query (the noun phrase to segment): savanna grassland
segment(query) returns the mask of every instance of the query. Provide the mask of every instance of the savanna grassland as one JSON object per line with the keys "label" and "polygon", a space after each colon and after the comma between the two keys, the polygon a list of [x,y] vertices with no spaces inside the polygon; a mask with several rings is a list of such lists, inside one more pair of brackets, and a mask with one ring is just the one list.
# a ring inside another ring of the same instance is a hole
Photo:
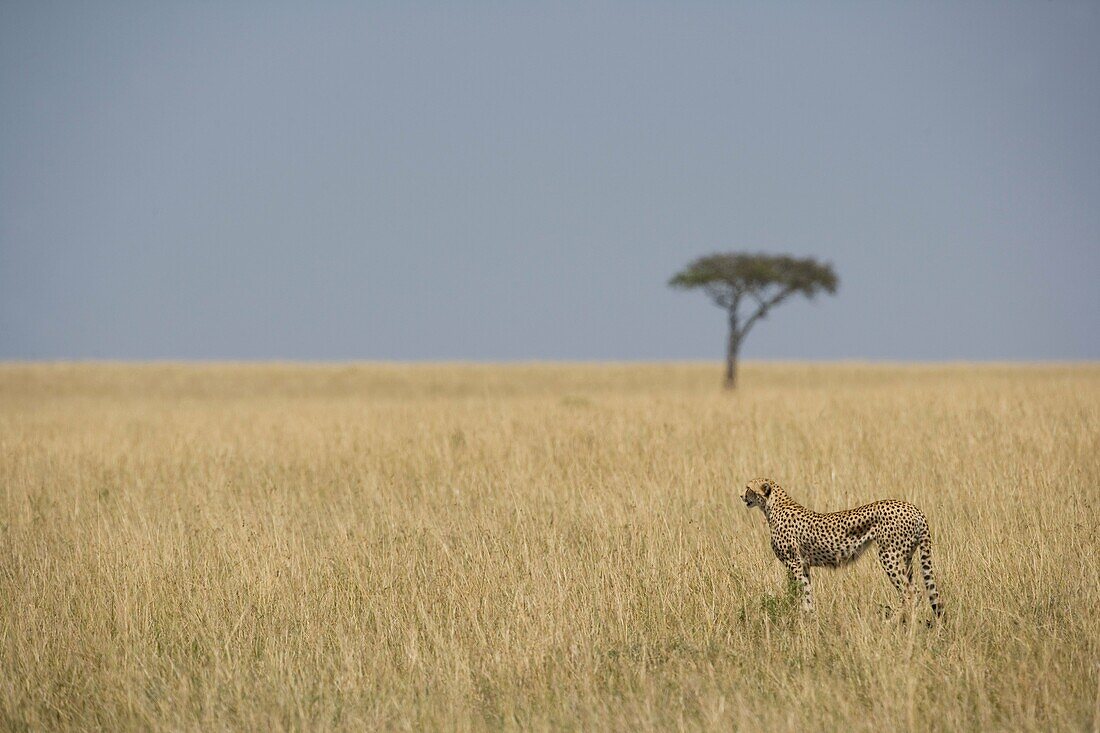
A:
{"label": "savanna grassland", "polygon": [[[718,365],[342,365],[0,365],[0,726],[7,730],[434,729],[1096,730],[1100,699],[1100,366],[1012,366],[746,365],[736,394],[722,393]],[[763,516],[746,510],[735,494],[745,479],[770,474],[810,508],[832,511],[887,496],[911,500],[928,514],[947,622],[927,629],[927,603],[909,625],[883,618],[895,595],[871,553],[848,569],[814,571],[817,613],[805,618],[785,590],[784,570],[770,552]]]}

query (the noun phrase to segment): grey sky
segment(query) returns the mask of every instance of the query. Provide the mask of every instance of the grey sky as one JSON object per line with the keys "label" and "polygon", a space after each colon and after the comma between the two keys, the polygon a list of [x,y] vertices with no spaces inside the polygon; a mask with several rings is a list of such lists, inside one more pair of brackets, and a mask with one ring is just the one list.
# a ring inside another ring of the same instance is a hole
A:
{"label": "grey sky", "polygon": [[110,358],[469,359],[667,359],[723,357],[724,317],[702,294],[668,290],[667,277],[696,255],[731,248],[816,256],[833,262],[842,280],[838,296],[781,307],[746,340],[748,358],[997,359],[1100,359],[1100,3],[577,4],[493,3],[294,3],[0,3],[0,359]]}

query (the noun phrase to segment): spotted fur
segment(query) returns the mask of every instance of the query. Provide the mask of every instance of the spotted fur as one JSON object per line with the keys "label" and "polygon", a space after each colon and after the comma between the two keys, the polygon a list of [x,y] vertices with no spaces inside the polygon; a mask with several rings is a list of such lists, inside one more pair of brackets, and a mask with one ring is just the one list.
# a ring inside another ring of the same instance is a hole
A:
{"label": "spotted fur", "polygon": [[878,501],[854,509],[829,513],[814,512],[793,501],[773,479],[759,478],[749,482],[741,492],[741,497],[749,508],[760,506],[768,522],[773,552],[802,587],[802,608],[812,611],[813,605],[809,568],[819,566],[836,567],[855,561],[872,542],[876,543],[880,561],[887,575],[904,602],[913,591],[912,574],[912,557],[919,550],[921,572],[928,599],[936,616],[941,617],[944,611],[936,587],[932,568],[931,541],[926,518],[917,507],[907,502],[895,500]]}

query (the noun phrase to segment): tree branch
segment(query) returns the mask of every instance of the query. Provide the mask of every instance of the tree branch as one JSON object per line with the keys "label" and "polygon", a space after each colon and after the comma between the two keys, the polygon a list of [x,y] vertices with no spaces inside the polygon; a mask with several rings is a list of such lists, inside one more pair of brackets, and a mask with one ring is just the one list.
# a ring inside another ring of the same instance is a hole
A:
{"label": "tree branch", "polygon": [[761,308],[766,307],[764,300],[756,289],[752,289],[748,291],[751,296],[755,299]]}
{"label": "tree branch", "polygon": [[767,312],[774,306],[794,293],[798,289],[792,286],[788,286],[777,293],[772,297],[768,299],[764,299],[755,290],[749,291],[760,306],[746,321],[740,330],[740,337],[743,338],[757,321],[766,316]]}
{"label": "tree branch", "polygon": [[732,291],[729,287],[719,283],[708,283],[703,286],[708,295],[712,298],[718,306],[727,309],[733,306],[737,301],[740,294]]}

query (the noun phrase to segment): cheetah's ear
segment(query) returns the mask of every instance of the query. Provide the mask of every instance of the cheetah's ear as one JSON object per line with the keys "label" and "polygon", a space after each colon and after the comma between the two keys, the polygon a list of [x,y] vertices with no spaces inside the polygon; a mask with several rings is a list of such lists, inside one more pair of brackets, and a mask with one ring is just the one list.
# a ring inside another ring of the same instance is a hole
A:
{"label": "cheetah's ear", "polygon": [[762,483],[760,488],[763,492],[764,497],[769,497],[772,490],[772,486],[771,483],[766,481],[766,482]]}

